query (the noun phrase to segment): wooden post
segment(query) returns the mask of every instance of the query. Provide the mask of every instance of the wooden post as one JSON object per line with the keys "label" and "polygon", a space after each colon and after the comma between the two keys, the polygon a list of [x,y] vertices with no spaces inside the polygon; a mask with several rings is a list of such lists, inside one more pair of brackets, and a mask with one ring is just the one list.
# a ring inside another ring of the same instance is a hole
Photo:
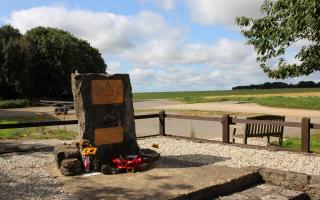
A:
{"label": "wooden post", "polygon": [[161,136],[165,136],[166,135],[165,132],[165,111],[160,111],[159,114],[159,133]]}
{"label": "wooden post", "polygon": [[301,151],[304,152],[310,152],[310,118],[306,117],[305,116],[302,120],[301,133]]}
{"label": "wooden post", "polygon": [[229,143],[229,139],[230,123],[231,119],[229,115],[223,115],[222,120],[222,134],[223,132],[222,138],[222,142],[225,143]]}

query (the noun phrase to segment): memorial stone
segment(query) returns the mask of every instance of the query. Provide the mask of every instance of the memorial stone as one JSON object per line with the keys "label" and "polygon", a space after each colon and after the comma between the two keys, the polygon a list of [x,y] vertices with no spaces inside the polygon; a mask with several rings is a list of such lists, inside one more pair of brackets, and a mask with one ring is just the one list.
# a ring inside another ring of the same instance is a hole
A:
{"label": "memorial stone", "polygon": [[109,162],[113,158],[122,155],[134,155],[139,153],[139,148],[136,139],[134,116],[134,112],[132,100],[132,90],[128,74],[115,74],[111,75],[107,74],[95,74],[72,74],[72,90],[74,99],[76,114],[78,119],[80,130],[80,138],[89,140],[94,146],[98,147],[97,155],[102,162]]}

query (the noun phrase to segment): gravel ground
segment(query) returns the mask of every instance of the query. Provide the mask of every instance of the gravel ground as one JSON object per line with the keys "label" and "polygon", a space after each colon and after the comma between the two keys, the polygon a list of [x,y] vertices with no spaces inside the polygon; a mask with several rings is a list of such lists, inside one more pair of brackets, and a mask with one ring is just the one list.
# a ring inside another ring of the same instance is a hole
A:
{"label": "gravel ground", "polygon": [[257,166],[282,170],[291,171],[315,175],[320,175],[320,156],[302,154],[280,151],[270,151],[264,150],[248,149],[227,145],[208,143],[196,143],[191,141],[171,139],[171,138],[156,137],[142,140],[137,140],[141,148],[152,148],[152,144],[158,144],[160,148],[155,150],[161,153],[161,157],[167,157],[192,162],[210,164],[233,167]]}
{"label": "gravel ground", "polygon": [[51,176],[44,168],[44,166],[50,164],[54,164],[54,157],[52,152],[36,152],[38,153],[33,153],[17,155],[9,154],[0,156],[0,195],[0,199],[8,200],[13,199],[47,199],[49,200],[72,199],[72,197],[67,190],[56,178]]}
{"label": "gravel ground", "polygon": [[[315,175],[320,175],[320,156],[305,155],[287,152],[273,152],[265,150],[246,149],[232,146],[209,143],[196,143],[185,140],[178,140],[170,138],[157,137],[140,140],[137,140],[141,148],[152,148],[152,144],[159,144],[158,150],[163,158],[167,158],[181,160],[187,163],[194,163],[209,164],[233,167],[257,166],[286,170]],[[52,152],[38,152],[18,155],[14,154],[0,155],[0,199],[72,199],[71,195],[68,191],[56,178],[52,176],[45,170],[45,166],[50,165],[54,165],[54,157]]]}

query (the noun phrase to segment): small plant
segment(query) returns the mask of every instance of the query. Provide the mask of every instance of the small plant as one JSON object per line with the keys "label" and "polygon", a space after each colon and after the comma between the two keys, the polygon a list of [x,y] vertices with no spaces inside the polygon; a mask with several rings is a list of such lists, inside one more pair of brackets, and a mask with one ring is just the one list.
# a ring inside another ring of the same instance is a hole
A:
{"label": "small plant", "polygon": [[190,132],[191,139],[192,138],[196,138],[196,132],[194,128],[192,128]]}
{"label": "small plant", "polygon": [[194,127],[193,126],[192,122],[191,120],[190,134],[191,139],[192,138],[196,138],[196,132]]}

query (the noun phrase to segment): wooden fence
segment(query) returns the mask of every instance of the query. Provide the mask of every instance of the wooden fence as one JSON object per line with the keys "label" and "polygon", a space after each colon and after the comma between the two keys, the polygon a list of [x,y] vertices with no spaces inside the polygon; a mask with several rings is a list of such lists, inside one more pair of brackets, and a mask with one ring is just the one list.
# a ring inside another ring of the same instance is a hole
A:
{"label": "wooden fence", "polygon": [[[230,143],[230,126],[238,123],[251,124],[276,125],[277,126],[292,127],[301,128],[301,152],[310,152],[310,129],[320,129],[320,124],[310,123],[310,118],[306,117],[302,118],[302,122],[289,122],[257,120],[241,119],[233,118],[229,115],[224,115],[221,117],[211,117],[195,116],[191,116],[171,114],[167,114],[163,111],[156,114],[135,115],[135,119],[142,119],[159,118],[159,133],[154,135],[146,136],[141,137],[160,136],[175,136],[166,133],[165,122],[167,118],[181,119],[206,121],[219,122],[222,124],[222,143],[226,144]],[[0,124],[0,129],[20,128],[31,127],[53,126],[62,125],[67,125],[78,124],[78,120],[68,120],[64,121],[54,121],[34,122],[28,123],[6,124]]]}

